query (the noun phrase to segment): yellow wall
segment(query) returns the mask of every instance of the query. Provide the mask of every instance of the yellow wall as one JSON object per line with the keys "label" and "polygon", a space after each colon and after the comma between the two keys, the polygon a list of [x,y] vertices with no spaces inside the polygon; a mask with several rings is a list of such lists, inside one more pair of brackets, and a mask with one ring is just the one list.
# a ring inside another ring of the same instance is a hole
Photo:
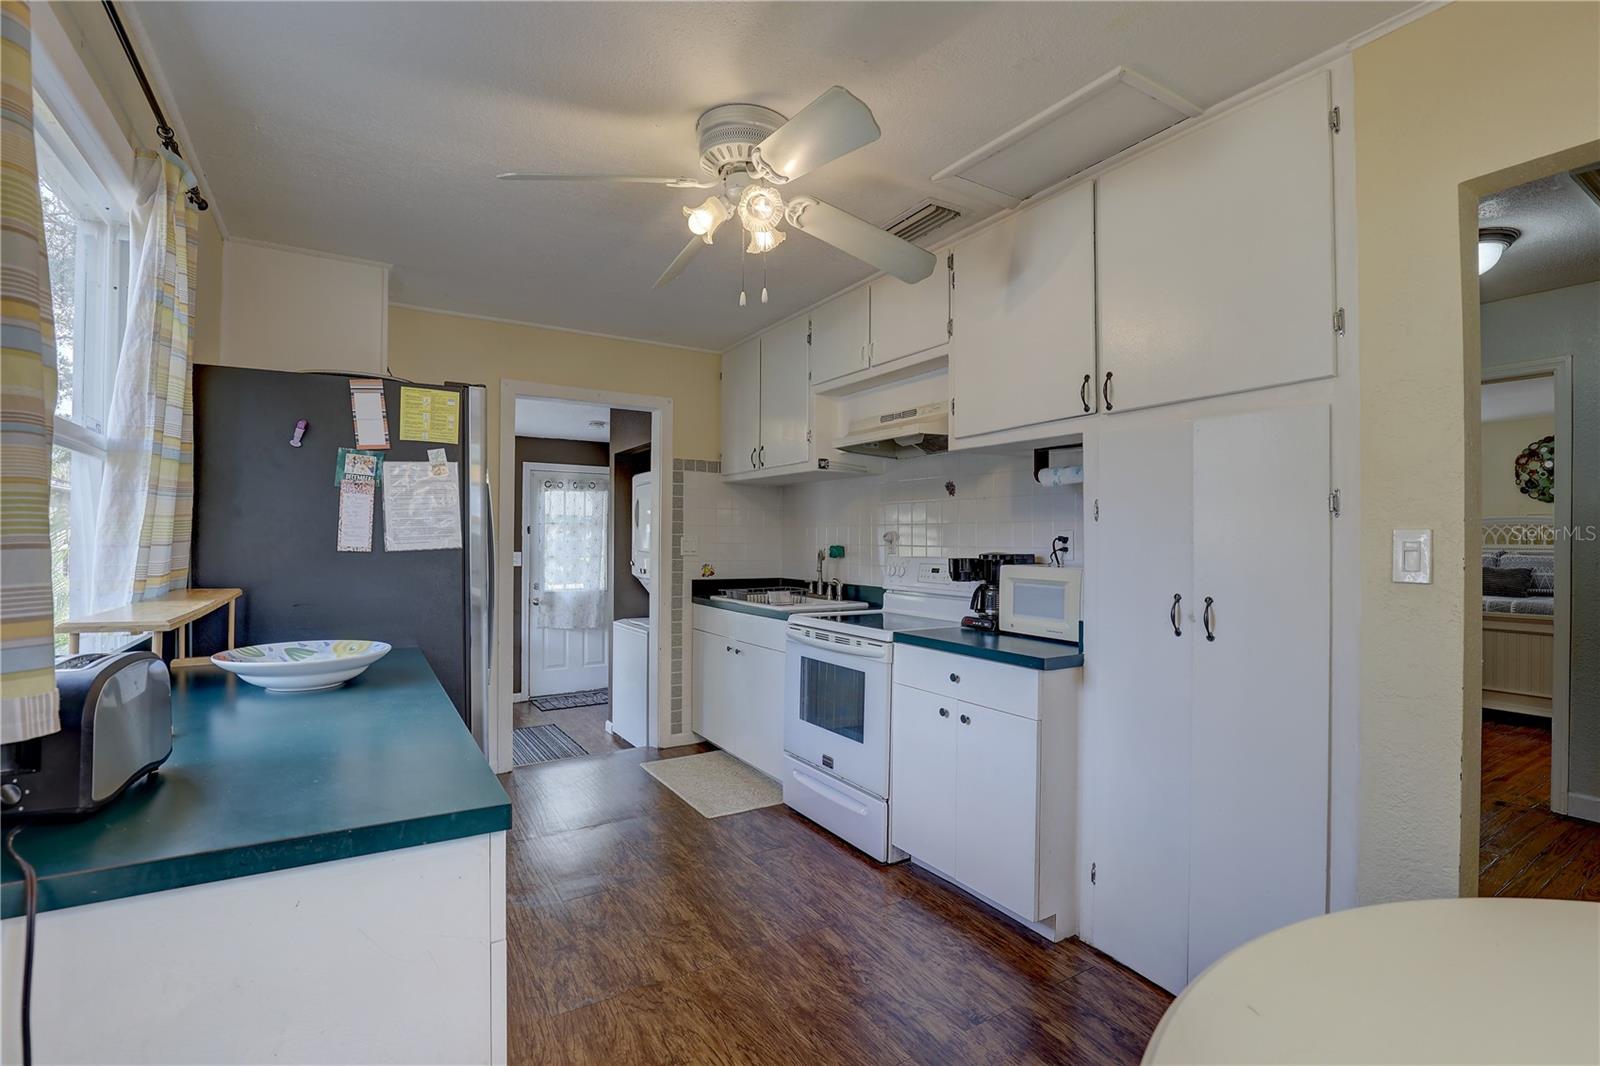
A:
{"label": "yellow wall", "polygon": [[[1522,164],[1574,149],[1564,167],[1600,150],[1600,48],[1600,3],[1453,3],[1359,49],[1354,56],[1361,342],[1362,551],[1361,732],[1361,814],[1358,892],[1362,902],[1476,892],[1477,751],[1480,633],[1470,620],[1468,566],[1478,566],[1475,531],[1478,454],[1476,409],[1479,360],[1475,250],[1476,200],[1484,193],[1548,173],[1554,166]],[[1391,530],[1414,527],[1434,530],[1434,582],[1429,585],[1392,584],[1389,563]]]}
{"label": "yellow wall", "polygon": [[498,442],[499,386],[502,380],[522,380],[554,385],[670,397],[674,402],[673,449],[676,457],[714,459],[720,454],[720,357],[710,353],[395,306],[389,310],[388,364],[391,375],[423,381],[453,380],[489,385],[489,440]]}
{"label": "yellow wall", "polygon": [[1480,433],[1480,511],[1485,516],[1551,516],[1554,512],[1554,503],[1543,503],[1521,492],[1513,475],[1515,459],[1529,444],[1555,432],[1553,416],[1546,415],[1482,423]]}

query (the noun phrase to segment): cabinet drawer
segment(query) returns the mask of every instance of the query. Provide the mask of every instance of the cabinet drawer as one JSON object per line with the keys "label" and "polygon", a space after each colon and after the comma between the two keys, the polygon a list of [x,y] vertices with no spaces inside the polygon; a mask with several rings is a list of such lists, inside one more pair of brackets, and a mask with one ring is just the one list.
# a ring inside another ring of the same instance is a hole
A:
{"label": "cabinet drawer", "polygon": [[909,646],[896,646],[895,651],[894,682],[933,693],[1033,719],[1039,719],[1039,672],[992,661]]}
{"label": "cabinet drawer", "polygon": [[733,619],[739,616],[732,612],[696,604],[693,608],[692,624],[694,629],[718,636],[730,638],[734,636]]}

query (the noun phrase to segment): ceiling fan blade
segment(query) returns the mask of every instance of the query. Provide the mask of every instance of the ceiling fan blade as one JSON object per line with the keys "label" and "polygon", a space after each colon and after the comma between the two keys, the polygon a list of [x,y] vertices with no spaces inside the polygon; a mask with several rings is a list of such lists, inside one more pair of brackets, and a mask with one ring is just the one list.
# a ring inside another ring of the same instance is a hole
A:
{"label": "ceiling fan blade", "polygon": [[761,142],[757,151],[764,175],[777,184],[792,180],[878,139],[881,133],[869,107],[842,87],[834,85]]}
{"label": "ceiling fan blade", "polygon": [[701,189],[714,187],[717,183],[682,177],[674,177],[592,174],[547,174],[508,172],[496,175],[499,180],[516,181],[567,181],[626,184],[647,184],[660,185],[676,188],[690,188]]}
{"label": "ceiling fan blade", "polygon": [[928,277],[934,270],[936,259],[931,253],[830,204],[810,197],[797,197],[790,201],[787,214],[790,224],[800,231],[825,242],[909,284],[914,284]]}
{"label": "ceiling fan blade", "polygon": [[674,280],[683,270],[694,257],[705,242],[701,236],[694,236],[660,276],[652,287],[658,288]]}

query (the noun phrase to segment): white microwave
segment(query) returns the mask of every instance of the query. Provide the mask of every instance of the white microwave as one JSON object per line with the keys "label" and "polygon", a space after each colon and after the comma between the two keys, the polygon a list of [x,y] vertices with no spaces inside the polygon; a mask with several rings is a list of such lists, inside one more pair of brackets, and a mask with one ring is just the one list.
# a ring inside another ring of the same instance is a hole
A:
{"label": "white microwave", "polygon": [[1077,642],[1080,638],[1082,568],[1038,565],[1005,565],[999,569],[999,628],[1001,632]]}

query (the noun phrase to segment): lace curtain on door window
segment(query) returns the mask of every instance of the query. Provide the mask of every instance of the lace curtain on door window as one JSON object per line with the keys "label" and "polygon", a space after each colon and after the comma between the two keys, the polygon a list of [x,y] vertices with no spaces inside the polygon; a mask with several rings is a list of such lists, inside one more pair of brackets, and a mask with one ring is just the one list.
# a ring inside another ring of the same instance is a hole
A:
{"label": "lace curtain on door window", "polygon": [[537,618],[541,626],[557,629],[593,629],[607,623],[607,561],[609,486],[604,479],[566,476],[547,476],[538,481],[537,518],[542,558],[542,577]]}

